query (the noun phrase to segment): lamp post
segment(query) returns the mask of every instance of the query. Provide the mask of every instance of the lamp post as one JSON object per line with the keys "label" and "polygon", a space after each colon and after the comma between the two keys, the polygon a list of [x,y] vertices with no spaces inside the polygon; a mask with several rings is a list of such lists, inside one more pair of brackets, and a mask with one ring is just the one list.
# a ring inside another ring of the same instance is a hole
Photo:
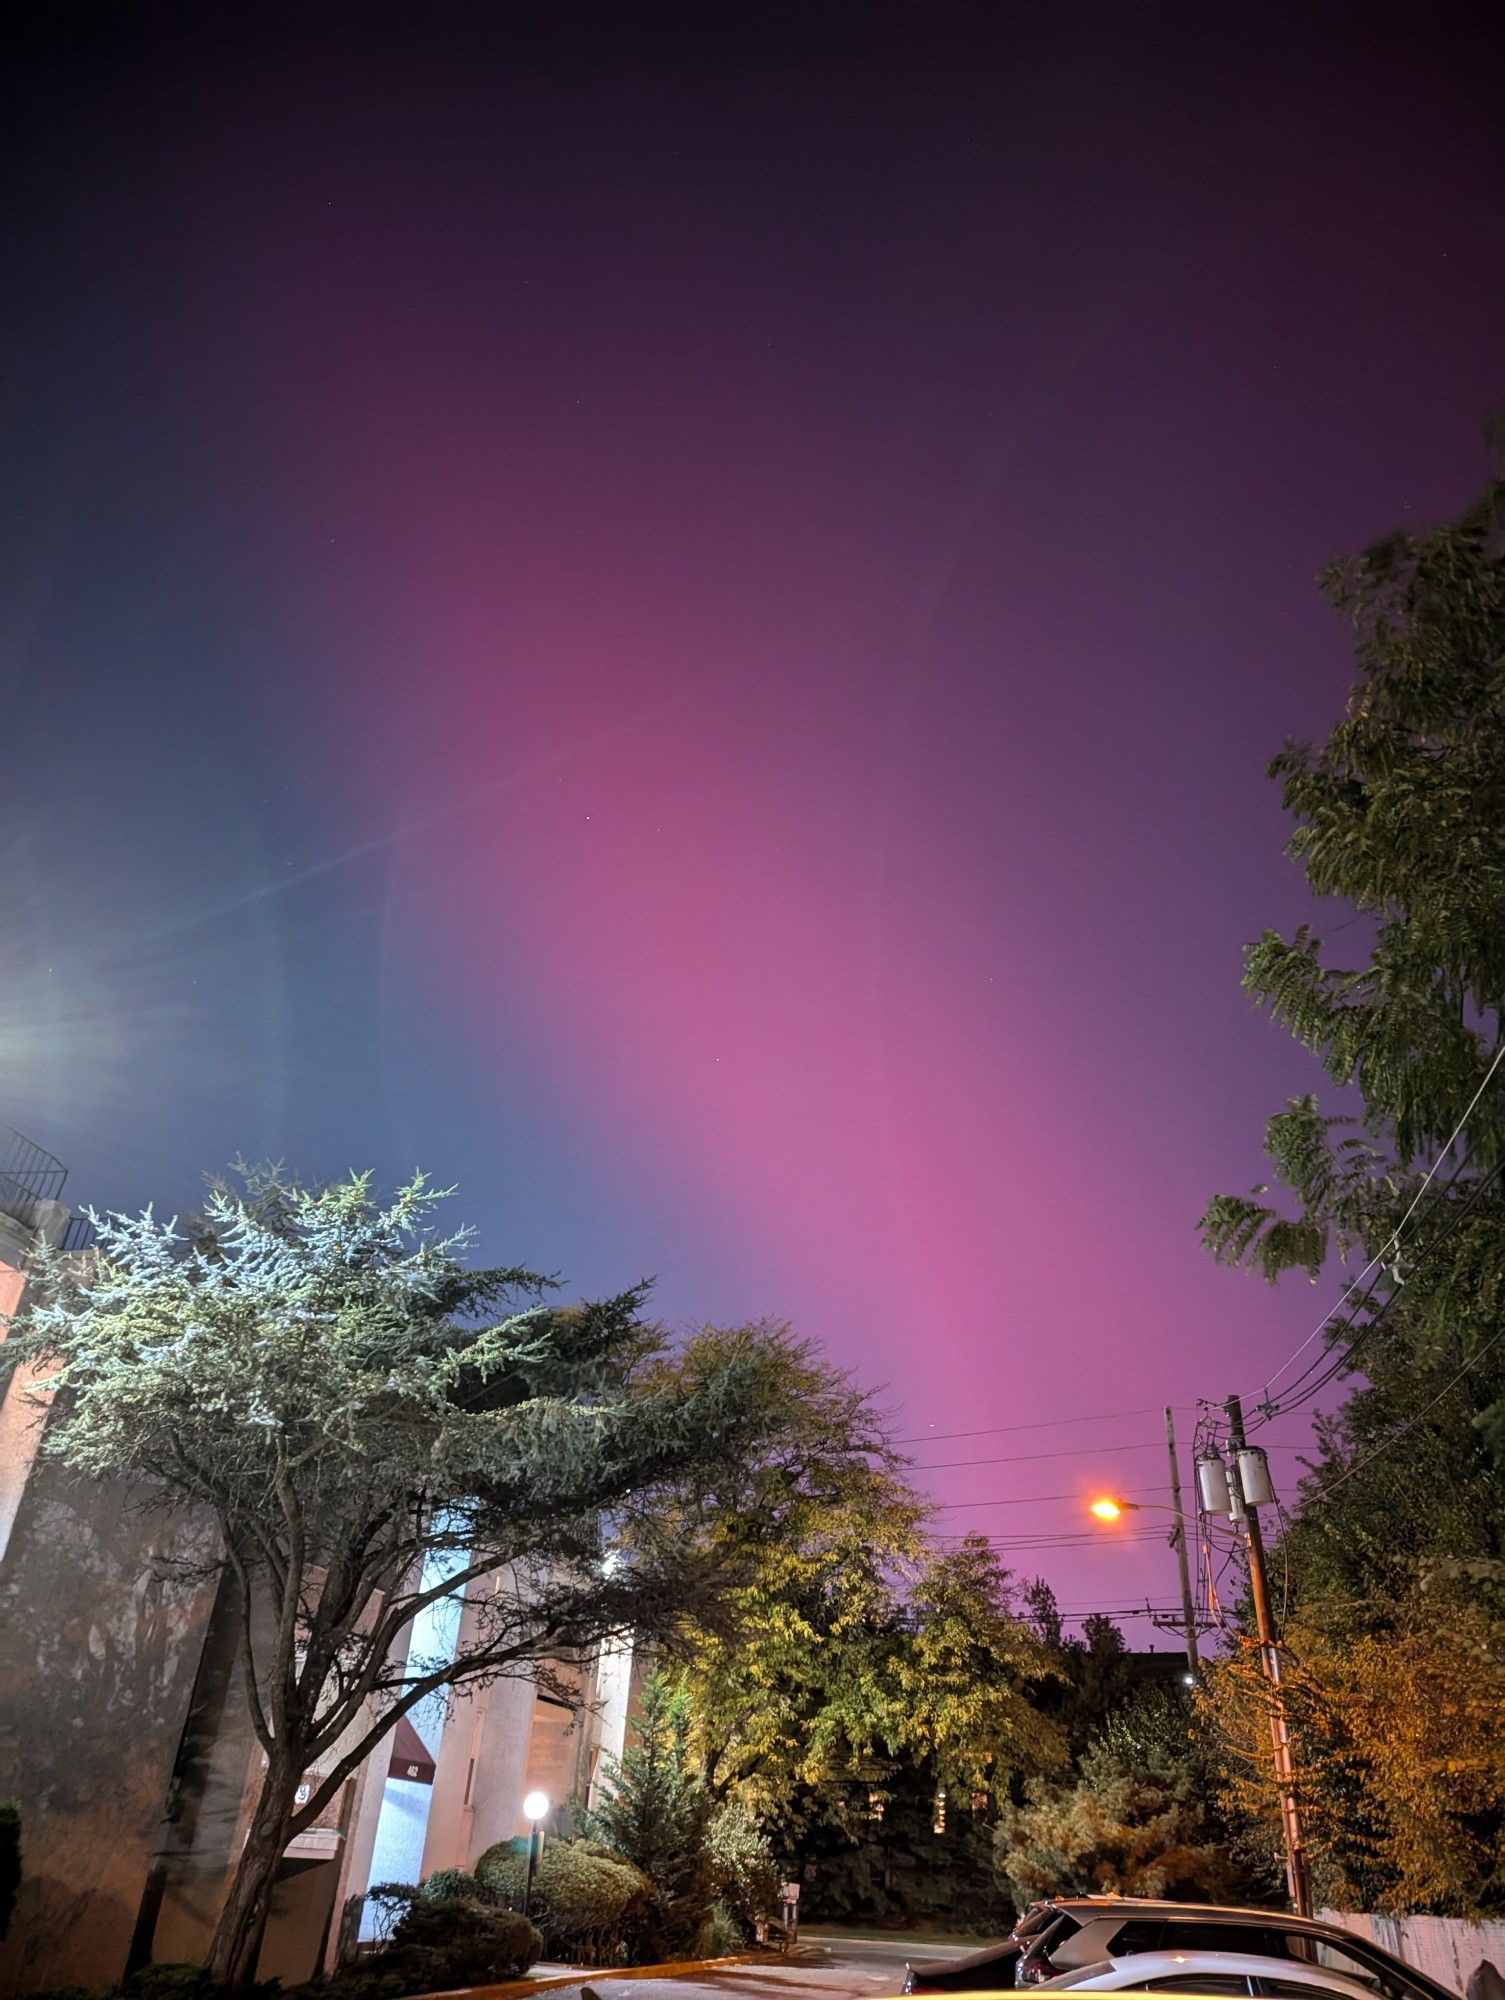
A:
{"label": "lamp post", "polygon": [[522,1809],[524,1816],[530,1822],[528,1854],[522,1915],[529,1916],[531,1912],[531,1897],[540,1840],[540,1824],[550,1810],[550,1800],[544,1792],[535,1790],[524,1797]]}

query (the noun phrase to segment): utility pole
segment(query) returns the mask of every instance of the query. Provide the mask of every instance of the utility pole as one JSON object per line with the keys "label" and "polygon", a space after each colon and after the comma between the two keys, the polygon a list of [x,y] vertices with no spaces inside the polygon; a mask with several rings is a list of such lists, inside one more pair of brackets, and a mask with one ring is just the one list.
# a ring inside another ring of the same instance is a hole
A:
{"label": "utility pole", "polygon": [[1173,1540],[1178,1560],[1183,1619],[1183,1627],[1189,1673],[1194,1683],[1199,1677],[1199,1659],[1196,1627],[1190,1579],[1186,1530],[1175,1438],[1172,1406],[1166,1406],[1164,1412],[1174,1525]]}
{"label": "utility pole", "polygon": [[[1272,1687],[1270,1722],[1290,1899],[1295,1913],[1306,1917],[1312,1914],[1309,1866],[1303,1840],[1295,1788],[1294,1762],[1280,1683],[1279,1653],[1271,1613],[1258,1505],[1273,1498],[1264,1466],[1264,1453],[1247,1449],[1240,1397],[1232,1395],[1225,1404],[1234,1459],[1229,1471],[1230,1482],[1243,1500],[1249,1560],[1249,1577],[1263,1670]],[[1249,1477],[1245,1476],[1245,1460],[1250,1460]]]}

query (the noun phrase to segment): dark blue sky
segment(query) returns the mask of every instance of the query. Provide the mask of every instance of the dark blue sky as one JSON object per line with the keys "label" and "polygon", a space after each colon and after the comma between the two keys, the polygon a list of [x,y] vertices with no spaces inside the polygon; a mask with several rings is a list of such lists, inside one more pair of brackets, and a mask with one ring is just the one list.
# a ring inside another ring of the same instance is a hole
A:
{"label": "dark blue sky", "polygon": [[[1481,14],[1329,9],[1215,21],[1195,11],[926,5],[908,7],[263,9],[22,10],[5,67],[0,523],[7,804],[0,898],[0,1115],[67,1161],[77,1199],[174,1207],[233,1154],[453,1179],[486,1254],[534,1261],[594,1290],[656,1272],[672,1320],[787,1316],[892,1395],[907,1435],[1089,1417],[1259,1387],[1333,1298],[1333,1286],[1273,1294],[1207,1266],[1193,1229],[1206,1195],[1256,1178],[1261,1121],[1313,1071],[1238,991],[1242,943],[1307,913],[1263,765],[1288,733],[1323,733],[1348,684],[1347,645],[1311,580],[1335,551],[1456,508],[1481,478],[1484,411],[1505,395],[1505,190],[1495,42]],[[1052,1430],[1069,1457],[938,1476],[954,1526],[1064,1539],[1093,1484],[1153,1482],[1155,1419]],[[1161,1552],[1017,1551],[1083,1603],[1165,1589]]]}

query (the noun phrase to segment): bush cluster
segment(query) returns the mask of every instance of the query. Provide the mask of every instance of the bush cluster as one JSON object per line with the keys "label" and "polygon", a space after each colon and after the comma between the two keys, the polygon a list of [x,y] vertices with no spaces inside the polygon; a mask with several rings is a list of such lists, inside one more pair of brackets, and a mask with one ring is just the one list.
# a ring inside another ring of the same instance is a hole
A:
{"label": "bush cluster", "polygon": [[[460,1871],[444,1871],[421,1886],[387,1885],[372,1892],[392,1918],[389,1944],[368,1958],[286,1993],[276,1980],[254,1988],[249,2000],[404,2000],[404,1996],[452,1989],[518,1977],[539,1957],[544,1943],[537,1928],[518,1912],[499,1906],[474,1879]],[[222,2000],[221,1992],[201,1965],[153,1963],[101,1994],[82,1987],[61,1987],[33,1996],[31,2000]]]}
{"label": "bush cluster", "polygon": [[[536,1866],[531,1903],[549,1955],[598,1967],[623,1962],[654,1895],[654,1885],[643,1871],[607,1849],[588,1840],[548,1842]],[[477,1881],[498,1900],[521,1901],[526,1879],[526,1855],[507,1843],[498,1843],[482,1855],[476,1865]]]}

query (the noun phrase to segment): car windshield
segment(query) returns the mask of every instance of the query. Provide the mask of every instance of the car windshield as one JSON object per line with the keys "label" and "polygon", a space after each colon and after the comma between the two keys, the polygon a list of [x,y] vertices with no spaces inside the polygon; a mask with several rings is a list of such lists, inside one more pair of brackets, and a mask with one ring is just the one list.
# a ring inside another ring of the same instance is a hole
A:
{"label": "car windshield", "polygon": [[1361,1982],[1386,2000],[1438,2000],[1442,1990],[1380,1949],[1359,1938],[1340,1942],[1327,1938],[1292,1934],[1292,1954],[1307,1962]]}

